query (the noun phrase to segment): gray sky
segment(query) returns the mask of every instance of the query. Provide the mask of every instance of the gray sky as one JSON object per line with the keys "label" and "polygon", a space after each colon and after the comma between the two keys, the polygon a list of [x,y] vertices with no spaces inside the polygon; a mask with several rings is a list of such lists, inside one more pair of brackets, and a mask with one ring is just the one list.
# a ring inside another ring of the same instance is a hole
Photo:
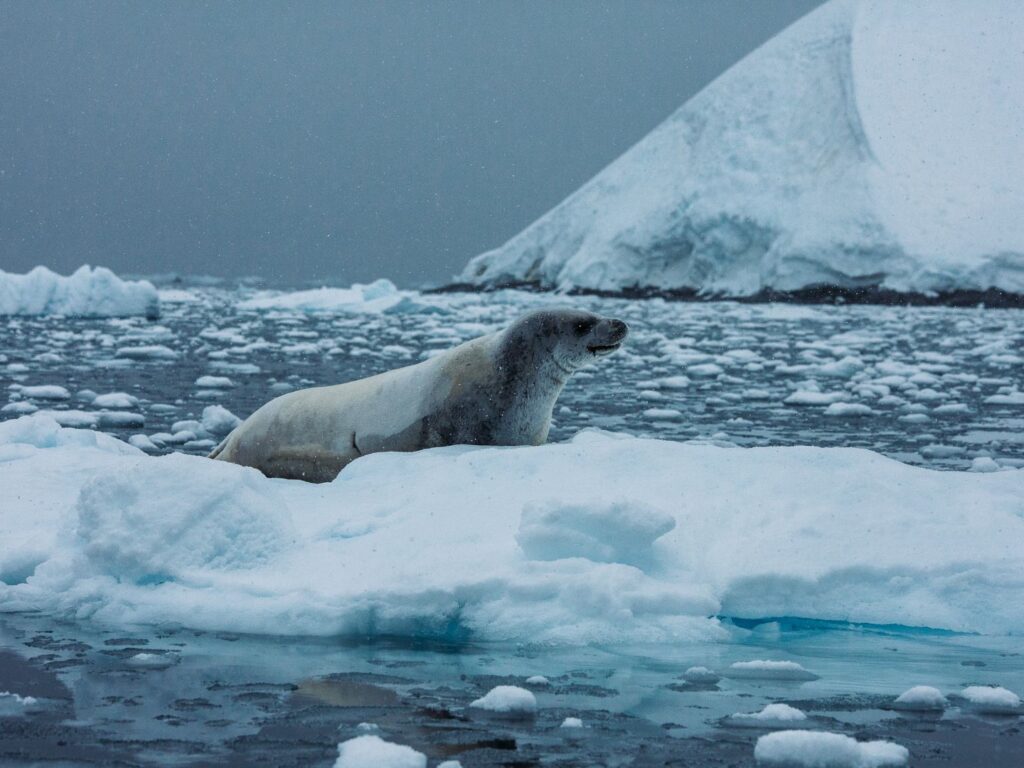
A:
{"label": "gray sky", "polygon": [[64,273],[85,262],[124,272],[194,272],[223,275],[262,275],[275,282],[345,282],[387,275],[403,286],[448,279],[473,255],[503,243],[582,184],[735,61],[818,4],[818,0],[564,0],[272,2],[8,2],[0,4],[0,269],[19,272],[41,263]]}

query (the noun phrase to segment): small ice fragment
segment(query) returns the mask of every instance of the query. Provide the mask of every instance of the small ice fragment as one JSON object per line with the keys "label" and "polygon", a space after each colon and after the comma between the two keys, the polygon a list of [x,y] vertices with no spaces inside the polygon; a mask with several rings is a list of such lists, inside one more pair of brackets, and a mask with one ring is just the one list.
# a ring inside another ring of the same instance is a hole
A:
{"label": "small ice fragment", "polygon": [[754,713],[736,713],[730,716],[729,720],[733,725],[763,727],[768,727],[773,724],[798,722],[806,720],[807,716],[803,711],[783,703],[772,703],[766,705],[761,711]]}
{"label": "small ice fragment", "polygon": [[999,471],[1001,466],[989,457],[977,457],[973,459],[968,471],[986,473]]}
{"label": "small ice fragment", "polygon": [[946,708],[947,700],[939,690],[931,686],[919,685],[905,691],[894,701],[894,708],[912,711],[940,711]]}
{"label": "small ice fragment", "polygon": [[362,735],[339,744],[338,749],[339,755],[333,768],[426,768],[427,760],[425,755],[407,746],[388,742],[375,735]]}
{"label": "small ice fragment", "polygon": [[91,403],[93,407],[120,410],[126,410],[134,408],[138,403],[138,399],[130,394],[123,392],[113,392],[95,396]]}
{"label": "small ice fragment", "polygon": [[198,377],[195,381],[196,387],[213,389],[224,388],[229,388],[234,386],[234,382],[230,378],[219,376],[206,375]]}
{"label": "small ice fragment", "polygon": [[20,389],[21,397],[39,400],[66,400],[70,398],[70,393],[66,388],[56,385],[37,385],[23,387]]}
{"label": "small ice fragment", "polygon": [[130,666],[147,669],[165,669],[172,666],[177,663],[177,657],[172,655],[141,652],[130,657],[127,662]]}
{"label": "small ice fragment", "polygon": [[824,411],[824,415],[834,417],[857,417],[868,416],[873,413],[872,409],[864,404],[856,403],[834,402]]}
{"label": "small ice fragment", "polygon": [[376,723],[362,722],[357,725],[357,730],[366,732],[370,732],[379,731],[379,727]]}
{"label": "small ice fragment", "polygon": [[688,682],[696,684],[712,684],[716,683],[720,680],[720,676],[710,669],[703,666],[694,666],[687,669],[683,674],[683,679]]}
{"label": "small ice fragment", "polygon": [[532,685],[541,685],[545,686],[551,684],[548,678],[542,675],[534,675],[527,678],[525,682]]}
{"label": "small ice fragment", "polygon": [[531,715],[535,713],[537,708],[537,701],[533,693],[528,690],[515,686],[502,685],[491,689],[485,696],[471,702],[470,706],[476,708],[498,713],[521,715]]}
{"label": "small ice fragment", "polygon": [[559,728],[572,729],[578,729],[584,727],[582,720],[576,717],[566,717],[561,724]]}

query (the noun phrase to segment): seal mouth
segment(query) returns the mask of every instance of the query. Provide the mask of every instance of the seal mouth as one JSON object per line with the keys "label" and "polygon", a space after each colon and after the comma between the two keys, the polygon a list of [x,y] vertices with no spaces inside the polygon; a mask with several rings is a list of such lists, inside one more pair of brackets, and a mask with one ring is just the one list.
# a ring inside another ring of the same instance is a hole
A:
{"label": "seal mouth", "polygon": [[621,342],[603,345],[588,345],[587,348],[590,353],[596,356],[603,356],[612,353],[621,347]]}

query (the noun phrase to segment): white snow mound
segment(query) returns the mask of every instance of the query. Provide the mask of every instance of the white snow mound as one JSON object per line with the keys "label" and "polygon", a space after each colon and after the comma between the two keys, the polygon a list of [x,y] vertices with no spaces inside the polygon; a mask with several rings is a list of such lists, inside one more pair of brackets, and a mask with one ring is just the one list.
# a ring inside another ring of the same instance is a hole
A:
{"label": "white snow mound", "polygon": [[407,746],[390,743],[375,735],[363,735],[341,743],[338,748],[339,754],[333,768],[426,768],[427,760],[425,755]]}
{"label": "white snow mound", "polygon": [[535,695],[529,690],[517,686],[501,685],[493,688],[484,696],[471,702],[470,707],[498,713],[507,714],[529,715],[535,713],[537,709],[537,703]]}
{"label": "white snow mound", "polygon": [[993,287],[1024,294],[1024,223],[1018,202],[1024,198],[1024,48],[1024,6],[1012,0],[983,0],[967,5],[951,0],[831,0],[744,58],[573,195],[503,246],[472,259],[458,279],[484,286],[525,280],[549,288],[578,287],[613,291],[627,288],[694,289],[706,294],[751,295],[764,289],[793,290],[821,284],[928,292]]}
{"label": "white snow mound", "polygon": [[[790,616],[995,633],[1024,632],[1023,472],[941,472],[911,467],[865,450],[800,447],[720,448],[586,431],[567,442],[535,447],[454,447],[411,453],[379,453],[359,458],[329,485],[270,479],[251,469],[179,453],[155,458],[106,434],[60,427],[53,417],[36,413],[0,423],[0,488],[18,489],[0,505],[0,610],[36,610],[119,625],[170,623],[205,630],[324,636],[381,634],[555,644],[669,642],[726,637],[715,616]],[[755,661],[730,666],[725,675],[810,677],[792,662]]]}
{"label": "white snow mound", "polygon": [[85,266],[81,267],[69,276],[62,276],[42,266],[37,266],[25,275],[0,272],[0,315],[62,315],[88,317],[144,316],[153,319],[159,316],[159,297],[156,289],[149,281],[124,281],[107,268]]}
{"label": "white snow mound", "polygon": [[894,708],[912,711],[940,711],[946,708],[948,702],[939,690],[931,686],[922,685],[912,687],[898,696],[894,703]]}
{"label": "white snow mound", "polygon": [[910,754],[905,747],[891,742],[881,741],[859,742],[851,737],[835,733],[798,730],[774,732],[760,737],[756,743],[754,755],[758,763],[771,766],[785,766],[789,768],[883,768],[887,766],[902,766],[907,764]]}

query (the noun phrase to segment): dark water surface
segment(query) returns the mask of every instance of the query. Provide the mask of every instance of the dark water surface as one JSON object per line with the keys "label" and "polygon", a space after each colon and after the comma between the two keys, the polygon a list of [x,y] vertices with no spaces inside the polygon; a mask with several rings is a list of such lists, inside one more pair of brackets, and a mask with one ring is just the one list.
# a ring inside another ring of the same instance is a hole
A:
{"label": "dark water surface", "polygon": [[[927,683],[951,695],[970,684],[996,684],[1024,691],[1024,646],[1019,639],[784,621],[731,628],[731,642],[635,648],[556,648],[418,645],[394,639],[352,642],[204,634],[172,627],[111,628],[22,614],[0,614],[0,689],[39,699],[25,712],[0,711],[0,765],[332,765],[339,742],[368,731],[427,753],[431,763],[457,758],[465,766],[752,765],[757,729],[735,727],[724,719],[780,700],[799,707],[811,718],[798,726],[897,741],[911,749],[913,765],[1024,765],[1021,718],[977,716],[954,697],[946,714],[923,716],[895,712],[890,703],[905,688]],[[0,371],[9,401],[3,419],[34,409],[51,410],[64,423],[90,425],[121,437],[150,436],[155,451],[207,452],[217,438],[192,425],[214,403],[244,417],[268,399],[291,388],[341,382],[409,363],[501,326],[530,306],[568,302],[627,320],[634,331],[625,349],[573,378],[556,408],[553,441],[589,426],[677,440],[703,439],[750,445],[862,446],[910,463],[946,470],[1008,470],[1024,465],[1024,311],[917,307],[812,307],[545,297],[518,293],[424,297],[393,313],[308,313],[291,309],[242,310],[237,301],[252,292],[204,288],[168,297],[161,321],[48,318],[0,319]],[[708,687],[688,684],[680,676],[692,664],[723,671],[735,660],[796,660],[819,677],[809,682],[724,679]],[[469,709],[468,703],[499,683],[531,687],[541,706],[535,718],[509,721]],[[842,406],[786,404],[797,391],[814,392]],[[124,392],[124,405],[102,408],[93,396]],[[583,730],[559,728],[565,717],[581,717]],[[196,383],[204,376],[226,377],[214,387]],[[147,667],[131,660],[140,652],[154,655]],[[531,675],[546,675],[548,685],[526,684]],[[30,390],[43,384],[68,390]]]}

